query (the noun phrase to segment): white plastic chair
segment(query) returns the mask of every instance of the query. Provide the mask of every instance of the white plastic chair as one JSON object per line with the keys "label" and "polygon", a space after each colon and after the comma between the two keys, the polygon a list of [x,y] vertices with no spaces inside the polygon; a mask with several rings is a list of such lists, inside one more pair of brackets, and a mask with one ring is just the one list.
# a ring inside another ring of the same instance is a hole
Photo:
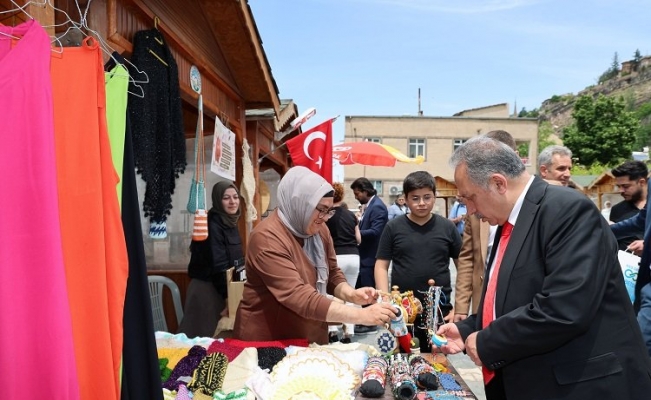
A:
{"label": "white plastic chair", "polygon": [[155,331],[163,331],[167,332],[168,328],[165,316],[163,304],[163,290],[166,285],[171,293],[176,315],[177,322],[179,325],[183,317],[183,310],[181,302],[180,290],[175,282],[167,277],[155,275],[150,275],[148,278],[151,305]]}

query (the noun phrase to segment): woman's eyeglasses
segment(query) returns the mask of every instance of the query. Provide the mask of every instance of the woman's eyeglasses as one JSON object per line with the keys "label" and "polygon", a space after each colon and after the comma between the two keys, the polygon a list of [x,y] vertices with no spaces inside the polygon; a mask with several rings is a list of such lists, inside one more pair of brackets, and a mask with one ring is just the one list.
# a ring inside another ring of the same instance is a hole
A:
{"label": "woman's eyeglasses", "polygon": [[334,215],[336,211],[334,208],[328,209],[322,209],[317,207],[316,209],[318,212],[318,217],[322,219],[329,218],[333,216]]}

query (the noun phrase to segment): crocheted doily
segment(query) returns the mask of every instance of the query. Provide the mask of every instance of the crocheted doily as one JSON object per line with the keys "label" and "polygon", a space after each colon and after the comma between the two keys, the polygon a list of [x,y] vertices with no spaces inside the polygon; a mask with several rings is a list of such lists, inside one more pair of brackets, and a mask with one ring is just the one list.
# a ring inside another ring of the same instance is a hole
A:
{"label": "crocheted doily", "polygon": [[284,382],[278,386],[271,400],[349,400],[352,398],[349,390],[343,388],[335,381],[331,381],[323,380],[323,378],[311,376],[303,376]]}
{"label": "crocheted doily", "polygon": [[276,365],[270,375],[272,381],[275,387],[279,387],[290,381],[299,380],[299,378],[310,377],[316,378],[325,382],[337,382],[338,386],[351,392],[360,382],[360,378],[349,365],[342,362],[331,354],[318,356],[312,351],[304,354],[300,353],[287,356]]}

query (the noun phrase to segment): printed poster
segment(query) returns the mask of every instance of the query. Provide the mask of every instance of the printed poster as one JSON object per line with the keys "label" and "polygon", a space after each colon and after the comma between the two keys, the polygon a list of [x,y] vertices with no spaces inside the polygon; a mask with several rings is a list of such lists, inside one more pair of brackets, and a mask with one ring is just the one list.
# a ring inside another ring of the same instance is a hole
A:
{"label": "printed poster", "polygon": [[215,127],[213,141],[213,148],[211,162],[211,171],[231,181],[235,181],[235,168],[236,164],[235,159],[235,134],[225,126],[222,123],[219,118],[215,118]]}

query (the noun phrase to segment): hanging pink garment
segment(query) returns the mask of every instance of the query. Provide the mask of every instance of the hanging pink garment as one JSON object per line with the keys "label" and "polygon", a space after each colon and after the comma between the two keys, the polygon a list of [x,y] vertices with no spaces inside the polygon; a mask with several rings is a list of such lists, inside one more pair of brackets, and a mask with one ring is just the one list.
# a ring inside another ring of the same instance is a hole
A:
{"label": "hanging pink garment", "polygon": [[120,366],[123,338],[123,316],[128,268],[127,254],[116,190],[118,178],[113,165],[106,123],[105,105],[106,101],[102,55],[96,41],[86,39],[81,47],[64,48],[61,54],[52,51],[51,74],[53,93],[56,154],[56,169],[59,191],[59,205],[64,259],[71,310],[75,352],[78,369],[81,398],[85,400],[117,400],[120,396]]}
{"label": "hanging pink garment", "polygon": [[50,37],[36,21],[31,20],[16,27],[0,26],[0,31],[21,38],[15,41],[0,33],[0,167],[3,175],[0,193],[0,333],[0,374],[3,380],[1,396],[7,399],[31,398],[36,399],[79,399],[79,390],[74,352],[71,319],[63,262],[58,203],[54,145],[52,92],[49,73],[50,59]]}

